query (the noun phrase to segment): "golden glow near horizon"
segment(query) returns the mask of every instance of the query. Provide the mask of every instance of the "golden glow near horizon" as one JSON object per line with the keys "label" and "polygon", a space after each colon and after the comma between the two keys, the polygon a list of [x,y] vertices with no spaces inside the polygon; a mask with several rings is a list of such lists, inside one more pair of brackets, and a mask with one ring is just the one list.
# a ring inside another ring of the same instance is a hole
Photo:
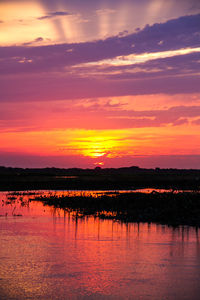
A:
{"label": "golden glow near horizon", "polygon": [[[200,103],[200,94],[186,95],[182,94],[178,95],[145,95],[103,98],[96,99],[82,99],[74,101],[66,101],[48,102],[48,107],[45,102],[21,103],[13,104],[13,110],[19,109],[24,110],[32,117],[32,122],[29,124],[30,128],[24,128],[23,122],[17,126],[5,131],[1,130],[1,140],[0,151],[22,153],[44,156],[69,156],[84,157],[94,161],[95,166],[102,166],[107,158],[132,157],[140,155],[165,155],[198,154],[200,141],[199,128],[200,125],[193,123],[199,119],[195,115],[188,118],[188,123],[184,123],[174,127],[169,118],[166,124],[161,125],[157,124],[146,127],[135,128],[109,129],[102,130],[98,129],[90,130],[83,127],[92,124],[94,128],[100,122],[106,122],[106,117],[104,114],[105,110],[118,112],[116,116],[111,114],[108,118],[116,119],[117,124],[120,119],[131,119],[131,112],[140,112],[142,116],[148,106],[149,113],[160,110],[166,112],[172,107],[183,107],[183,113],[192,107],[194,112],[196,104]],[[90,120],[90,113],[93,117],[93,111],[89,108],[94,106],[98,108],[96,117]],[[65,129],[71,125],[74,118],[78,118],[79,130],[77,127],[77,122],[73,122],[75,128]],[[63,111],[68,111],[70,107],[72,115],[68,116],[69,120],[65,123],[66,116]],[[62,107],[62,111],[55,114],[55,107]],[[6,114],[9,104],[4,103],[4,109]],[[44,112],[48,121],[44,124],[43,116]],[[34,130],[30,127],[37,123],[37,129]],[[130,111],[130,115],[123,115],[124,110],[126,112]],[[58,123],[61,129],[54,129]],[[87,117],[83,111],[87,110]],[[177,112],[172,110],[172,114]]]}
{"label": "golden glow near horizon", "polygon": [[[173,127],[173,133],[172,131],[172,126],[152,128],[140,128],[117,130],[67,130],[23,132],[9,132],[1,133],[1,151],[31,154],[49,156],[53,156],[57,155],[62,156],[84,156],[93,160],[98,164],[103,165],[104,163],[104,158],[111,158],[131,156],[132,157],[140,155],[158,155],[162,152],[162,155],[173,155],[194,154],[198,154],[199,150],[200,137],[199,134],[199,127],[183,126],[179,126]],[[192,136],[190,130],[194,130]],[[185,143],[185,139],[187,139],[187,144]]]}
{"label": "golden glow near horizon", "polygon": [[[198,116],[187,116],[188,122],[174,126],[173,120],[164,115],[167,120],[167,124],[152,123],[151,126],[145,127],[144,121],[141,127],[126,128],[122,122],[122,129],[115,129],[107,127],[107,129],[88,129],[91,125],[95,128],[101,122],[105,123],[111,118],[116,120],[116,125],[120,120],[135,119],[139,119],[140,117],[132,116],[131,112],[137,112],[144,116],[148,106],[149,113],[153,113],[151,118],[154,119],[153,115],[159,111],[170,114],[170,109],[177,106],[177,109],[171,111],[172,115],[177,113],[179,108],[183,113],[192,107],[192,111],[196,111],[195,107],[200,103],[200,94],[193,94],[167,95],[162,94],[158,95],[145,95],[103,98],[95,99],[82,99],[74,101],[62,101],[48,102],[48,107],[46,102],[18,103],[13,103],[12,110],[26,111],[27,115],[31,116],[29,124],[30,128],[26,127],[27,118],[19,124],[18,120],[9,121],[10,127],[13,123],[13,127],[1,129],[1,140],[0,151],[10,153],[31,155],[68,157],[74,156],[78,159],[85,159],[92,162],[95,166],[103,166],[108,159],[122,158],[146,155],[195,155],[199,154],[200,135],[199,134]],[[9,104],[3,103],[2,107],[5,115],[10,108]],[[71,111],[67,119],[64,112]],[[111,115],[104,116],[105,111],[109,111]],[[55,108],[62,107],[62,109],[55,113]],[[95,108],[95,119],[93,116],[93,105]],[[30,129],[37,123],[36,129]],[[112,111],[117,112],[117,115],[112,115]],[[68,129],[72,124],[72,120],[74,128]],[[44,112],[47,119],[44,123]],[[59,125],[61,129],[54,129]],[[5,121],[5,127],[9,123]],[[123,112],[130,113],[123,115]]]}
{"label": "golden glow near horizon", "polygon": [[[97,158],[105,156],[110,157],[117,155],[114,153],[115,149],[119,148],[120,143],[116,137],[117,136],[111,135],[106,131],[102,132],[94,131],[88,131],[90,132],[85,131],[86,136],[88,133],[88,136],[79,138],[77,142],[75,138],[75,140],[70,142],[66,145],[66,150],[72,148],[76,152],[79,154],[93,158]],[[83,134],[84,136],[84,131]]]}
{"label": "golden glow near horizon", "polygon": [[[39,156],[76,157],[74,164],[91,160],[98,165],[104,164],[107,158],[133,157],[138,155],[160,155],[199,154],[200,137],[199,133],[200,119],[200,98],[198,82],[199,71],[198,67],[200,50],[198,43],[199,32],[198,23],[198,8],[191,9],[191,1],[157,0],[136,1],[124,0],[119,1],[101,0],[96,1],[30,0],[0,0],[0,44],[2,53],[1,96],[0,128],[1,138],[0,152],[4,153],[25,154]],[[36,47],[42,45],[53,45],[50,47]],[[132,37],[120,38],[133,33]],[[53,46],[64,42],[64,46]],[[95,43],[86,43],[91,40]],[[102,40],[113,37],[106,41]],[[118,56],[122,53],[128,54]],[[163,59],[161,64],[159,59]]]}

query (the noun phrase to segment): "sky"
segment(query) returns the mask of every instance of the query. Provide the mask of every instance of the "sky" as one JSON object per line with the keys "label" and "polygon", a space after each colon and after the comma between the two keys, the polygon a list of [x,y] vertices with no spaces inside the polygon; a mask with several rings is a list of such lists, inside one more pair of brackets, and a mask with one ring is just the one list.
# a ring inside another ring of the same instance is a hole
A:
{"label": "sky", "polygon": [[148,168],[200,168],[200,4],[199,0],[48,0],[0,0],[0,165],[16,167],[61,167],[65,168],[78,167],[83,168],[136,166]]}

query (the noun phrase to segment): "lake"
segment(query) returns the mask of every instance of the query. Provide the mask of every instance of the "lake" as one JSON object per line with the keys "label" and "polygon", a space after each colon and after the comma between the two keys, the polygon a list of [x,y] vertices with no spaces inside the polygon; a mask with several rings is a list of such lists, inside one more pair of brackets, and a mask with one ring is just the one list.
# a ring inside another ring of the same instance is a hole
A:
{"label": "lake", "polygon": [[[155,300],[172,299],[181,299],[194,300],[199,299],[200,291],[200,232],[196,228],[185,226],[174,228],[161,225],[142,223],[138,224],[132,223],[127,224],[110,220],[102,220],[93,217],[79,218],[73,213],[47,206],[40,202],[28,201],[34,198],[34,193],[10,193],[0,192],[0,299],[92,299],[151,299]],[[46,191],[38,191],[37,195],[41,193],[50,193]],[[60,191],[59,193],[69,193],[69,191]]]}

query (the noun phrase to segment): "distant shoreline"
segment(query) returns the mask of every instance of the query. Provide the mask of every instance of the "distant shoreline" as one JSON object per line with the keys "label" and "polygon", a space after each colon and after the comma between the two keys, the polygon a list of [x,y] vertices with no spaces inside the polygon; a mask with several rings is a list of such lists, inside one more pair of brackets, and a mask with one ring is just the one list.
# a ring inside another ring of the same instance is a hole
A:
{"label": "distant shoreline", "polygon": [[112,168],[102,169],[98,167],[94,169],[81,169],[77,168],[69,169],[47,168],[43,169],[30,169],[12,168],[0,167],[0,191],[40,190],[42,189],[51,190],[70,190],[68,189],[77,190],[125,190],[145,188],[155,188],[189,190],[200,190],[200,170],[176,169],[143,169],[133,165],[133,167],[121,168],[116,169]]}

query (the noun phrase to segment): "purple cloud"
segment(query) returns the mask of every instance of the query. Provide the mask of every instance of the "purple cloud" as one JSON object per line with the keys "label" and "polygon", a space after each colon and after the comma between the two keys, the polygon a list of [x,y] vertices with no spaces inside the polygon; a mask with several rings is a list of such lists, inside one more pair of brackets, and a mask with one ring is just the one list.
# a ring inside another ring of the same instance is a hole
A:
{"label": "purple cloud", "polygon": [[199,73],[200,69],[199,57],[199,53],[192,53],[190,54],[182,55],[171,57],[152,60],[143,63],[139,63],[131,65],[119,66],[96,66],[88,67],[90,66],[81,67],[76,69],[78,74],[86,73],[90,74],[95,72],[96,77],[101,77],[103,72],[105,78],[111,80],[119,80],[142,79],[154,78],[158,77],[161,78],[161,77],[182,75],[191,75],[197,73]]}
{"label": "purple cloud", "polygon": [[[49,124],[44,123],[40,120],[43,120],[44,110],[47,117],[52,120],[51,123],[52,128],[78,128],[91,129],[91,123],[94,129],[111,129],[147,127],[154,127],[170,125],[173,126],[177,126],[185,124],[189,122],[191,118],[200,118],[200,106],[175,106],[167,109],[151,110],[126,110],[120,106],[110,105],[109,101],[100,106],[99,102],[87,101],[92,104],[87,107],[82,106],[82,102],[77,100],[74,106],[72,103],[68,104],[69,103],[61,101],[50,103],[47,108],[46,103],[38,102],[24,104],[23,102],[16,104],[10,105],[6,103],[3,104],[0,112],[0,130],[4,132],[6,130],[20,130],[24,131],[25,125],[28,131],[35,129],[49,129]],[[198,121],[195,121],[194,125],[198,125]],[[16,109],[18,109],[18,114],[16,114]]]}
{"label": "purple cloud", "polygon": [[34,40],[33,41],[24,43],[23,46],[28,46],[36,43],[41,42],[44,40],[42,37],[39,37]]}
{"label": "purple cloud", "polygon": [[[143,29],[133,34],[123,37],[118,36],[98,41],[73,44],[67,44],[31,47],[22,46],[0,47],[0,71],[1,75],[0,92],[1,101],[37,100],[58,100],[90,97],[115,96],[135,94],[172,93],[183,93],[200,92],[199,77],[199,62],[198,53],[196,53],[151,61],[133,66],[116,67],[121,70],[120,74],[112,75],[105,74],[101,76],[98,75],[98,68],[92,70],[97,72],[97,76],[91,75],[87,67],[82,74],[79,69],[72,69],[74,65],[110,58],[120,55],[127,55],[133,53],[138,54],[148,52],[175,50],[181,48],[200,46],[200,14],[196,15],[182,17],[159,24],[155,24],[151,26],[147,26]],[[129,73],[136,68],[134,73]],[[134,48],[131,46],[134,42]],[[110,70],[115,69],[113,66]]]}
{"label": "purple cloud", "polygon": [[70,13],[65,11],[55,11],[57,12],[48,13],[50,14],[46,15],[36,18],[39,20],[41,20],[50,19],[56,17],[60,17],[70,15]]}
{"label": "purple cloud", "polygon": [[[29,72],[53,70],[61,70],[66,66],[70,66],[78,64],[106,59],[121,55],[126,55],[134,53],[139,54],[149,52],[156,52],[179,49],[189,47],[198,47],[200,44],[200,14],[196,15],[188,16],[168,21],[165,23],[148,26],[136,33],[123,37],[118,36],[98,41],[81,43],[56,45],[33,47],[11,47],[0,47],[0,55],[3,61],[3,67],[5,61],[7,68],[3,71],[12,72],[17,65],[17,72],[24,71],[24,66],[19,64],[15,58],[18,57],[20,58],[25,57],[32,60],[33,62],[29,67]],[[159,42],[162,40],[163,42],[160,46]],[[69,53],[69,49],[73,49],[73,51]],[[134,42],[134,48],[131,46]]]}
{"label": "purple cloud", "polygon": [[83,98],[100,97],[120,96],[129,95],[138,95],[157,94],[164,93],[168,94],[187,93],[200,93],[200,75],[189,75],[181,77],[166,76],[165,78],[152,78],[136,80],[103,80],[105,79],[98,80],[91,78],[86,78],[74,77],[69,75],[63,76],[65,75],[58,76],[58,74],[35,74],[35,76],[26,76],[26,73],[23,77],[7,76],[1,79],[1,83],[0,96],[1,102],[6,101],[43,101],[62,100]]}
{"label": "purple cloud", "polygon": [[198,119],[193,121],[192,124],[195,125],[200,125],[200,118],[198,118]]}

